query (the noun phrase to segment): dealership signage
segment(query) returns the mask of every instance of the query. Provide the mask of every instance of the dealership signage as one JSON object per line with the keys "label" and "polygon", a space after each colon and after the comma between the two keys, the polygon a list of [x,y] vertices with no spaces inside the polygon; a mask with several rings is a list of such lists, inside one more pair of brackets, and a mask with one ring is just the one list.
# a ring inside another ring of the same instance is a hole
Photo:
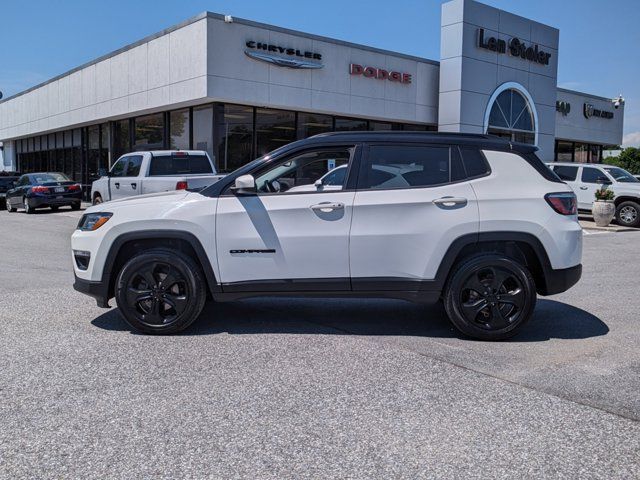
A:
{"label": "dealership signage", "polygon": [[478,47],[487,50],[502,54],[509,53],[509,55],[544,65],[548,65],[551,54],[542,50],[538,44],[528,45],[516,37],[511,38],[508,42],[505,40],[489,36],[485,36],[485,30],[482,28],[478,28]]}
{"label": "dealership signage", "polygon": [[610,119],[614,116],[613,112],[597,109],[591,104],[587,103],[584,103],[583,112],[584,116],[588,119],[592,117],[597,117],[601,118]]}
{"label": "dealership signage", "polygon": [[571,109],[571,105],[570,103],[565,101],[557,100],[556,103],[556,111],[560,113],[564,116],[568,115]]}
{"label": "dealership signage", "polygon": [[356,76],[362,76],[369,78],[380,80],[386,80],[403,84],[410,84],[412,81],[412,75],[408,73],[396,71],[390,71],[385,69],[351,63],[349,69],[349,74]]}
{"label": "dealership signage", "polygon": [[272,64],[281,67],[300,69],[316,69],[323,68],[321,61],[323,56],[319,53],[310,51],[306,51],[280,45],[258,42],[251,40],[245,43],[246,48],[244,52],[250,58]]}

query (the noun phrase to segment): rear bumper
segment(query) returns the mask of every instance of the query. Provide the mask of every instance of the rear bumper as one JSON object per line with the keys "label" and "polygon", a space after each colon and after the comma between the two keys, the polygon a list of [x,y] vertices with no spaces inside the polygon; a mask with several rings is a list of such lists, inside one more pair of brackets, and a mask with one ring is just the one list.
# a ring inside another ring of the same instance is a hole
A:
{"label": "rear bumper", "polygon": [[75,197],[64,197],[59,199],[52,197],[38,197],[34,196],[28,198],[29,203],[32,208],[36,208],[48,206],[67,206],[81,203],[81,196]]}
{"label": "rear bumper", "polygon": [[108,301],[108,285],[101,281],[96,282],[85,280],[75,276],[75,281],[72,287],[77,291],[92,297],[96,300],[98,307],[105,308],[110,308]]}
{"label": "rear bumper", "polygon": [[542,295],[551,295],[561,293],[567,290],[577,283],[580,280],[582,272],[582,264],[577,265],[569,268],[561,269],[550,269],[545,272],[545,286],[538,291]]}

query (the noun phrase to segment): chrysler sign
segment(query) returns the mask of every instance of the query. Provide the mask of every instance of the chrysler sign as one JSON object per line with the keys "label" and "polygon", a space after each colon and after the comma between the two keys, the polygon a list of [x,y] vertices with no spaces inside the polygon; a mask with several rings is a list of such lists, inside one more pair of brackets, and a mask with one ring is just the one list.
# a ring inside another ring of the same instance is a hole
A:
{"label": "chrysler sign", "polygon": [[246,41],[245,55],[253,59],[269,63],[278,66],[299,69],[316,69],[323,68],[322,59],[322,55],[318,53],[291,48],[278,45],[252,41]]}

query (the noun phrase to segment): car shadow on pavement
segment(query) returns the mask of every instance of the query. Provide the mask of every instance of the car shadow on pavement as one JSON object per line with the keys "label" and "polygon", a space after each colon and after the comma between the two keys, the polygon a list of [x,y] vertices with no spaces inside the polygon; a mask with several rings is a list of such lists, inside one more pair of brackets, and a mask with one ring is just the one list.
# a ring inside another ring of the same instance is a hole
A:
{"label": "car shadow on pavement", "polygon": [[[465,338],[450,323],[441,305],[426,306],[391,300],[371,299],[331,299],[264,298],[225,303],[209,302],[196,322],[180,335],[209,335],[224,333],[233,335],[250,334],[317,334],[403,336],[446,338]],[[520,333],[511,340],[518,342],[539,342],[554,338],[563,339],[582,339],[605,335],[610,331],[602,320],[590,313],[578,308],[555,300],[539,299],[534,315]],[[105,330],[131,331],[117,309],[113,308],[92,321],[92,325]]]}

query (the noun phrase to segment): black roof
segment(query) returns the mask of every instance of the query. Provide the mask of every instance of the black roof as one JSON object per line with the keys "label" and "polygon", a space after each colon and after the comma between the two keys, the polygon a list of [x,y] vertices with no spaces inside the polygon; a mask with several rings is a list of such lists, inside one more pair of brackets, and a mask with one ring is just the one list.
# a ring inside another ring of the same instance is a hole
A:
{"label": "black roof", "polygon": [[525,153],[535,152],[539,149],[535,145],[512,142],[504,138],[488,134],[479,134],[447,132],[403,131],[345,131],[322,133],[289,145],[308,144],[326,144],[345,141],[354,142],[383,142],[387,141],[400,142],[419,142],[423,143],[465,145],[491,149],[506,150],[512,150]]}

